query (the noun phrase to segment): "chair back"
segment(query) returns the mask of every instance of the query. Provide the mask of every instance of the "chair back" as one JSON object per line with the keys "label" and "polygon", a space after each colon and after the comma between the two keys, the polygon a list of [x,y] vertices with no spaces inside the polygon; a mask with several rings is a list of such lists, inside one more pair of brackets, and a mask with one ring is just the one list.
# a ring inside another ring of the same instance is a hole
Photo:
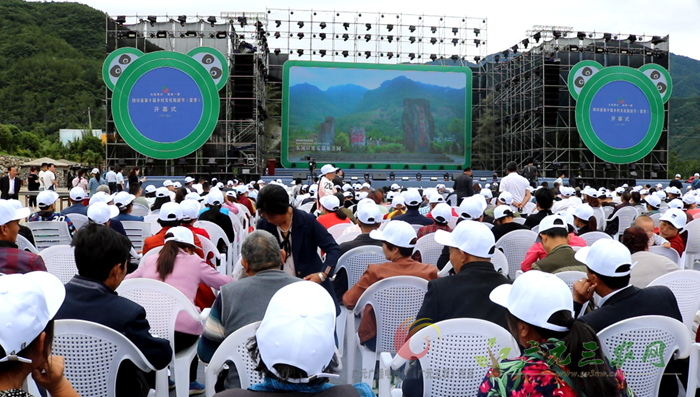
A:
{"label": "chair back", "polygon": [[532,231],[535,233],[539,234],[539,225],[534,226],[531,230]]}
{"label": "chair back", "polygon": [[587,278],[587,273],[580,271],[566,271],[553,274],[565,282],[571,291],[573,292],[573,286],[575,282],[583,278]]}
{"label": "chair back", "polygon": [[695,316],[697,311],[700,306],[700,272],[693,270],[681,270],[668,273],[659,277],[651,282],[647,287],[661,285],[668,287],[673,292],[683,319],[683,322],[691,333],[693,330],[693,325]]}
{"label": "chair back", "polygon": [[121,221],[122,224],[129,239],[134,247],[137,251],[141,251],[143,249],[145,238],[151,237],[150,224],[145,222],[139,221]]}
{"label": "chair back", "polygon": [[394,276],[382,280],[370,286],[359,299],[354,310],[355,315],[361,315],[365,306],[369,305],[373,307],[375,314],[377,326],[376,352],[385,352],[396,353],[396,346],[402,346],[408,338],[403,334],[396,331],[404,327],[415,319],[422,305],[424,297],[427,291],[428,281],[419,277],[409,276]]}
{"label": "chair back", "polygon": [[[411,351],[420,352],[429,347],[426,354],[419,359],[422,368],[430,368],[432,372],[431,376],[423,376],[423,396],[448,397],[473,395],[474,391],[478,390],[489,368],[480,366],[476,359],[477,356],[485,357],[491,363],[489,351],[497,358],[501,353],[510,359],[519,356],[520,351],[516,342],[511,335],[509,331],[491,322],[479,319],[467,318],[456,318],[437,322],[434,327],[430,326],[421,329],[408,341]],[[495,338],[495,343],[491,347],[489,341]]]}
{"label": "chair back", "polygon": [[357,283],[362,275],[367,269],[370,264],[377,264],[387,262],[381,246],[361,246],[348,251],[339,258],[336,267],[336,274],[339,269],[344,268],[346,271],[348,279],[348,291],[355,284]]}
{"label": "chair back", "polygon": [[240,388],[244,390],[254,384],[260,383],[264,380],[255,369],[257,365],[250,357],[247,346],[249,339],[255,336],[255,332],[261,322],[258,321],[243,327],[230,334],[219,346],[211,358],[208,365],[205,370],[205,392],[207,397],[212,397],[215,393],[215,386],[219,372],[223,369],[225,364],[229,361],[233,362],[240,380]]}
{"label": "chair back", "polygon": [[443,249],[443,245],[440,244],[435,241],[435,233],[431,233],[424,236],[417,240],[414,250],[414,253],[420,251],[421,255],[421,259],[422,263],[426,264],[430,264],[436,266]]}
{"label": "chair back", "polygon": [[220,226],[215,223],[208,221],[201,221],[201,220],[194,223],[194,226],[200,228],[205,229],[209,235],[212,242],[218,246],[219,240],[222,240],[229,249],[231,245],[225,232]]}
{"label": "chair back", "polygon": [[[637,211],[634,207],[630,206],[621,208],[615,213],[611,219],[618,219],[618,229],[617,236],[621,236],[627,228],[629,228],[634,222],[638,215]],[[609,208],[608,206],[604,208]]]}
{"label": "chair back", "polygon": [[213,255],[213,262],[216,266],[216,260],[220,261],[218,269],[221,274],[230,275],[232,270],[230,265],[229,267],[226,259],[226,255],[219,252],[215,244],[210,240],[203,236],[199,236],[199,239],[202,245],[203,250],[204,258],[209,258],[209,254],[212,253]]}
{"label": "chair back", "polygon": [[39,254],[42,258],[46,266],[48,272],[54,275],[65,284],[73,278],[78,272],[78,270],[75,262],[74,247],[67,245],[57,245],[45,249]]}
{"label": "chair back", "polygon": [[140,267],[145,261],[146,258],[150,256],[156,255],[157,256],[161,250],[162,250],[163,246],[159,246],[151,249],[140,258],[138,266]]}
{"label": "chair back", "polygon": [[158,220],[159,218],[159,213],[151,213],[149,214],[144,216],[144,222],[154,222]]}
{"label": "chair back", "polygon": [[329,228],[328,227],[328,231],[333,237],[336,241],[343,233],[345,229],[353,225],[353,224],[349,222],[347,223],[343,223],[337,224]]}
{"label": "chair back", "polygon": [[508,260],[509,270],[508,276],[511,280],[515,280],[515,271],[520,269],[520,265],[524,259],[528,250],[535,242],[537,234],[529,230],[514,230],[502,236],[496,243],[496,248],[502,250]]}
{"label": "chair back", "polygon": [[363,232],[360,231],[352,231],[354,232],[350,232],[342,234],[342,235],[335,239],[337,244],[341,244],[345,242],[351,241],[353,240]]}
{"label": "chair back", "polygon": [[694,263],[696,260],[700,259],[700,220],[696,219],[686,224],[684,229],[687,233],[687,241],[684,253],[683,252],[684,262],[684,268],[689,269],[693,269]]}
{"label": "chair back", "polygon": [[69,245],[72,239],[69,232],[67,223],[64,221],[34,221],[32,222],[26,222],[25,225],[31,229],[37,249],[41,251],[46,248],[57,245]]}
{"label": "chair back", "polygon": [[612,239],[612,237],[606,233],[605,232],[597,231],[590,231],[579,236],[586,241],[587,246],[590,246],[597,241],[601,239]]}
{"label": "chair back", "polygon": [[637,397],[657,396],[664,369],[675,353],[676,358],[687,358],[690,352],[691,338],[687,328],[680,322],[672,318],[664,316],[640,316],[618,322],[598,332],[598,337],[601,343],[604,355],[612,360],[621,358],[620,345],[625,358],[632,352],[619,369],[623,370],[628,384]]}
{"label": "chair back", "polygon": [[659,227],[660,221],[660,217],[663,215],[660,213],[655,213],[648,216],[654,221],[654,226],[657,227]]}
{"label": "chair back", "polygon": [[607,217],[603,209],[603,207],[597,207],[593,208],[593,210],[595,219],[596,217],[598,231],[604,231],[606,227]]}
{"label": "chair back", "polygon": [[610,218],[614,210],[614,207],[612,206],[606,206],[602,207],[605,214],[606,218]]}
{"label": "chair back", "polygon": [[147,372],[154,369],[138,348],[121,333],[100,324],[79,320],[56,320],[54,324],[54,335],[52,347],[52,353],[65,357],[65,365],[64,374],[81,397],[114,397],[116,393],[117,372],[122,361],[129,360],[141,370]]}
{"label": "chair back", "polygon": [[68,214],[68,216],[72,223],[76,231],[83,227],[83,226],[89,222],[89,220],[87,216],[81,214],[75,213],[70,213],[72,214]]}
{"label": "chair back", "polygon": [[311,210],[314,204],[314,202],[309,202],[305,204],[300,206],[299,209],[299,210],[304,211],[308,213],[310,213]]}
{"label": "chair back", "polygon": [[416,233],[425,225],[414,224],[411,224],[411,225]]}
{"label": "chair back", "polygon": [[21,235],[18,234],[16,238],[16,243],[19,249],[31,252],[38,255],[40,253],[39,252],[33,244],[27,239]]}
{"label": "chair back", "polygon": [[505,277],[509,277],[509,269],[510,269],[507,257],[505,255],[502,251],[496,249],[493,255],[490,260],[493,265],[495,270],[500,273]]}
{"label": "chair back", "polygon": [[649,248],[649,252],[651,252],[659,255],[664,256],[670,259],[677,264],[682,268],[683,266],[680,256],[676,250],[671,248],[667,248],[662,246],[653,246]]}
{"label": "chair back", "polygon": [[522,217],[514,217],[512,221],[521,225],[524,225],[526,220],[526,218]]}
{"label": "chair back", "polygon": [[132,208],[131,215],[138,216],[143,216],[143,217],[147,216],[150,212],[149,208],[143,205],[138,203],[134,203]]}

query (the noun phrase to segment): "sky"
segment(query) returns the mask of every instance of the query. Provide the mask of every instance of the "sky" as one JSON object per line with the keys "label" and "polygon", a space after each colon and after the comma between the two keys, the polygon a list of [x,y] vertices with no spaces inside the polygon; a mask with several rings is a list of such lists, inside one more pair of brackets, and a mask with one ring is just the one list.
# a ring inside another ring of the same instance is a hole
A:
{"label": "sky", "polygon": [[319,68],[299,67],[293,67],[290,71],[290,87],[298,84],[305,83],[311,84],[324,91],[333,86],[348,84],[355,84],[371,90],[376,89],[383,82],[401,76],[405,76],[414,81],[437,86],[459,89],[466,87],[466,75],[461,73],[430,72],[422,71],[411,71],[377,70],[370,72],[364,69]]}
{"label": "sky", "polygon": [[355,0],[351,2],[335,2],[324,0],[270,0],[255,2],[235,2],[219,0],[200,2],[174,0],[83,0],[81,2],[112,15],[212,15],[219,16],[222,11],[264,12],[267,8],[277,9],[326,10],[377,12],[412,14],[462,16],[488,19],[488,53],[500,52],[525,38],[525,32],[535,25],[571,26],[575,30],[644,35],[648,37],[654,35],[663,36],[670,34],[670,52],[700,60],[700,47],[698,40],[700,13],[700,0],[580,0],[576,1],[528,0],[443,1],[433,2],[410,0]]}

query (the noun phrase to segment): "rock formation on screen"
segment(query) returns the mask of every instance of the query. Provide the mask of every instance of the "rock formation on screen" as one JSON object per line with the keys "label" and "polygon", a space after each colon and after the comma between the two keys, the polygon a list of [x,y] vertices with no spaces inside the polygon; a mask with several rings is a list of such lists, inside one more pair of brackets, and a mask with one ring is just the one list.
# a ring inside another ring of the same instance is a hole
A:
{"label": "rock formation on screen", "polygon": [[430,146],[435,134],[435,123],[430,108],[430,102],[425,99],[404,99],[404,110],[402,120],[402,128],[404,132],[404,144],[409,151],[415,153],[430,153]]}
{"label": "rock formation on screen", "polygon": [[335,139],[335,121],[334,117],[326,117],[324,123],[319,124],[318,135],[318,145],[334,145]]}

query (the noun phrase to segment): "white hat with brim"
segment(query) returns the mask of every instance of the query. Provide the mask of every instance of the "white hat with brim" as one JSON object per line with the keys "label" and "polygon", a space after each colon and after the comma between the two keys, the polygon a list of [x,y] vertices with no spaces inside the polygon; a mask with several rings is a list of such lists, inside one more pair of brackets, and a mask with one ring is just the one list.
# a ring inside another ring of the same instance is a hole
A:
{"label": "white hat with brim", "polygon": [[49,190],[45,190],[38,193],[36,200],[39,207],[49,207],[55,203],[59,196],[55,191]]}
{"label": "white hat with brim", "polygon": [[95,223],[99,224],[104,225],[111,219],[119,215],[119,210],[116,206],[107,204],[103,202],[95,202],[97,203],[90,204],[87,211],[87,217]]}
{"label": "white hat with brim", "polygon": [[[177,226],[179,227],[173,227],[167,230],[166,234],[166,238],[164,239],[164,243],[171,241],[175,241],[179,243],[187,244],[194,247],[195,245],[193,232],[187,227]],[[167,237],[170,233],[173,236]]]}
{"label": "white hat with brim", "polygon": [[159,216],[159,220],[168,222],[181,220],[183,217],[182,210],[179,204],[174,202],[167,202],[162,205],[160,209]]}
{"label": "white hat with brim", "polygon": [[623,277],[629,275],[636,262],[632,262],[631,254],[628,248],[618,241],[607,239],[596,240],[591,246],[584,247],[575,253],[575,259],[584,264],[591,270],[600,275],[611,277]]}
{"label": "white hat with brim", "polygon": [[687,218],[687,214],[681,209],[673,208],[668,210],[660,217],[660,221],[666,221],[673,225],[676,229],[681,230],[686,227]]}
{"label": "white hat with brim", "polygon": [[17,209],[13,204],[6,200],[0,202],[0,225],[4,225],[10,222],[14,221],[18,221],[22,219],[26,218],[30,215],[31,211],[29,208],[23,208]]}
{"label": "white hat with brim", "polygon": [[334,173],[339,169],[330,164],[325,164],[321,169],[321,174],[325,175],[330,173]]}
{"label": "white hat with brim", "polygon": [[91,205],[97,203],[108,203],[114,200],[114,195],[111,195],[104,192],[96,192],[91,198],[90,196],[89,205]]}
{"label": "white hat with brim", "polygon": [[81,201],[86,197],[86,193],[84,189],[82,187],[76,186],[70,190],[69,196],[72,201]]}
{"label": "white hat with brim", "polygon": [[390,243],[398,247],[407,248],[411,248],[415,247],[415,240],[417,236],[416,232],[412,226],[404,221],[394,220],[389,222],[383,230],[374,230],[370,232],[370,238]]}
{"label": "white hat with brim", "polygon": [[456,248],[470,255],[481,258],[491,258],[495,252],[495,241],[493,233],[483,223],[470,220],[462,220],[455,228],[452,232],[441,230],[436,231],[435,236],[435,241],[440,244],[447,246]]}
{"label": "white hat with brim", "polygon": [[442,224],[447,224],[452,218],[452,208],[446,203],[442,202],[437,204],[430,212],[435,222]]}

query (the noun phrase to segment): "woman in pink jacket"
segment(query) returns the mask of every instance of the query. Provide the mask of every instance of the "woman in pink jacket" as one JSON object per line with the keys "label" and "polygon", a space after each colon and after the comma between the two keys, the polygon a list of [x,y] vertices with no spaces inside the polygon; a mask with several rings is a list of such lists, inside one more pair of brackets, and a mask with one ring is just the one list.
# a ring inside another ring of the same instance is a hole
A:
{"label": "woman in pink jacket", "polygon": [[[148,278],[162,281],[174,287],[183,293],[193,304],[199,283],[203,283],[210,287],[217,289],[234,280],[230,277],[221,274],[209,265],[195,253],[196,248],[192,231],[184,227],[173,227],[168,230],[165,236],[165,244],[159,254],[147,257],[142,265],[134,272],[126,276],[126,279],[135,278]],[[187,314],[182,312],[178,315],[175,327],[175,347],[176,353],[195,344],[203,331],[202,323],[193,319]],[[197,360],[195,356],[190,368],[190,394],[201,394],[205,387],[196,381],[197,371]]]}

